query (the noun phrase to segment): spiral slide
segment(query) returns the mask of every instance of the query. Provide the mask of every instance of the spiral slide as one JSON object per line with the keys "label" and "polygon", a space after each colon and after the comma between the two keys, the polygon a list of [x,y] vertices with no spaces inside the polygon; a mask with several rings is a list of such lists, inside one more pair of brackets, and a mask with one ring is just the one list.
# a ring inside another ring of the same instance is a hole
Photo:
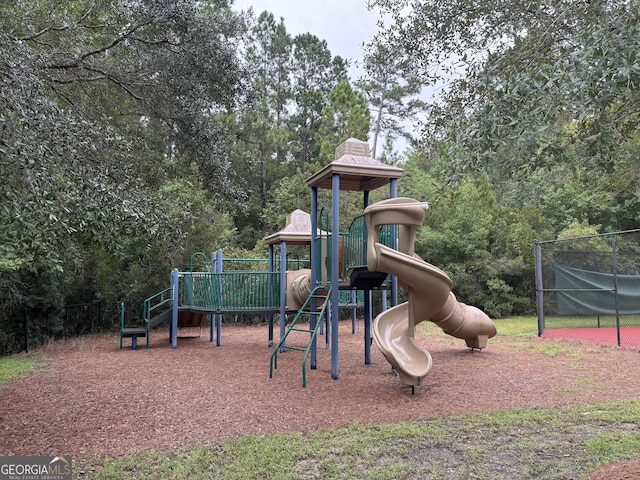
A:
{"label": "spiral slide", "polygon": [[[422,225],[428,204],[408,198],[395,198],[372,204],[364,210],[368,229],[367,260],[367,270],[388,273],[397,276],[399,285],[408,296],[408,301],[383,312],[374,319],[372,332],[374,341],[387,360],[397,372],[402,382],[412,386],[419,386],[433,365],[430,353],[414,343],[414,328],[418,323],[428,320],[438,325],[445,333],[465,340],[468,347],[478,350],[486,347],[487,340],[497,334],[495,324],[485,313],[475,307],[458,302],[451,291],[453,283],[446,273],[421,259],[414,251],[415,234],[418,227]],[[378,242],[381,225],[398,225],[398,250],[392,249]]]}

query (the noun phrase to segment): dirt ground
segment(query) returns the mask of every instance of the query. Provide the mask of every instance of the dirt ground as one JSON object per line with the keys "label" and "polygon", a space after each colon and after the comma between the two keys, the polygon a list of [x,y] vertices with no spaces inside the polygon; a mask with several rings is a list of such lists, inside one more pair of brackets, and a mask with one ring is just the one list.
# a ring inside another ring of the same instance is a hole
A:
{"label": "dirt ground", "polygon": [[[317,370],[307,370],[307,387],[302,389],[301,352],[289,351],[278,356],[278,368],[269,379],[270,348],[267,344],[267,326],[223,326],[221,348],[209,342],[208,330],[201,337],[179,338],[177,350],[170,349],[167,330],[152,332],[152,348],[119,349],[117,334],[89,336],[49,345],[29,355],[47,360],[42,371],[18,379],[0,389],[0,455],[71,455],[74,460],[108,456],[115,457],[143,451],[172,452],[198,444],[213,444],[224,439],[246,435],[262,435],[348,426],[353,423],[376,423],[421,420],[447,414],[476,413],[515,408],[559,407],[639,398],[640,353],[636,350],[584,344],[583,355],[544,355],[535,346],[540,343],[556,343],[560,350],[566,340],[494,338],[483,352],[471,352],[462,341],[445,336],[429,324],[417,341],[430,351],[434,361],[433,369],[414,393],[397,378],[374,344],[371,348],[372,364],[365,365],[362,321],[356,334],[351,334],[351,322],[342,323],[339,342],[339,380],[330,378],[330,350],[325,348],[325,337],[319,337]],[[592,476],[597,479],[640,478],[624,476],[638,464],[615,465],[617,476]]]}

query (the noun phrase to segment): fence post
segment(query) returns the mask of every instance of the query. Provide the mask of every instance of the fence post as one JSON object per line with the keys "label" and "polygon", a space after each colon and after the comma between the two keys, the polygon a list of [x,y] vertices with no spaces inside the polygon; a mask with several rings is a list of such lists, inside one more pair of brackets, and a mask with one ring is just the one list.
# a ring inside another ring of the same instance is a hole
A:
{"label": "fence post", "polygon": [[542,273],[542,251],[540,243],[536,240],[534,240],[535,277],[536,293],[536,301],[538,325],[538,336],[540,337],[544,330],[545,325],[544,312],[544,301],[543,294],[544,296]]}
{"label": "fence post", "polygon": [[616,242],[616,235],[614,232],[612,235],[612,250],[613,272],[614,296],[614,302],[616,314],[617,345],[620,346],[621,344],[621,336],[620,319],[618,297],[618,290],[617,267]]}
{"label": "fence post", "polygon": [[24,307],[24,322],[25,344],[25,348],[27,353],[29,353],[29,322],[28,307]]}

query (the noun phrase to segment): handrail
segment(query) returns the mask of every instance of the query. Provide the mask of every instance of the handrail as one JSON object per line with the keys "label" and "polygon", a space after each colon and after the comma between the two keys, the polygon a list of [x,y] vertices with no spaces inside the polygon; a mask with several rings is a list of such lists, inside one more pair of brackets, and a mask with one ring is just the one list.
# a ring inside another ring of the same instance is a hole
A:
{"label": "handrail", "polygon": [[203,259],[203,270],[206,271],[208,270],[208,261],[207,257],[204,253],[200,252],[196,252],[191,255],[190,260],[190,272],[193,272],[193,265],[194,257],[201,256]]}
{"label": "handrail", "polygon": [[330,232],[329,213],[327,206],[322,206],[318,214],[318,227],[319,233],[316,239],[318,247],[316,258],[316,283],[322,283],[322,273],[323,269],[322,264],[322,247],[323,235],[326,239],[326,243],[325,250],[327,253],[328,268],[327,266],[327,276],[330,277],[330,266],[331,264],[329,252],[331,252],[331,240],[329,236]]}
{"label": "handrail", "polygon": [[[145,322],[149,325],[151,321],[151,312],[170,302],[171,300],[171,292],[173,288],[169,287],[157,293],[146,299],[143,304],[143,318]],[[157,303],[152,304],[153,301],[158,298]]]}
{"label": "handrail", "polygon": [[[328,300],[330,297],[331,291],[330,287],[326,292],[325,300],[320,311],[317,315],[316,324],[314,328],[302,362],[302,366],[303,388],[307,387],[306,386],[306,362],[310,354],[311,348],[316,338],[319,327],[322,323],[322,319],[325,314],[326,308],[329,303]],[[317,291],[318,286],[314,291]]]}
{"label": "handrail", "polygon": [[[298,311],[288,328],[285,334],[278,343],[271,354],[270,361],[270,378],[273,378],[273,370],[277,368],[277,354],[281,348],[294,350],[305,351],[302,363],[302,370],[303,388],[306,387],[306,363],[317,335],[318,329],[322,323],[322,319],[325,314],[331,293],[331,287],[321,286],[316,286],[303,305]],[[306,332],[311,333],[309,341],[306,348],[298,347],[286,344],[285,342],[288,336],[293,331]],[[297,328],[296,325],[303,315],[316,315],[316,322],[314,328],[305,329]],[[318,311],[307,310],[312,299],[318,300],[324,299],[321,309]],[[322,294],[317,293],[322,291]]]}
{"label": "handrail", "polygon": [[[367,249],[368,233],[364,214],[360,214],[355,217],[349,226],[346,236],[346,240],[347,252],[345,265],[347,270],[360,267],[366,267],[367,263]],[[384,245],[396,249],[396,244],[392,235],[397,232],[397,228],[393,229],[394,225],[385,225],[380,228],[379,238],[379,242]]]}

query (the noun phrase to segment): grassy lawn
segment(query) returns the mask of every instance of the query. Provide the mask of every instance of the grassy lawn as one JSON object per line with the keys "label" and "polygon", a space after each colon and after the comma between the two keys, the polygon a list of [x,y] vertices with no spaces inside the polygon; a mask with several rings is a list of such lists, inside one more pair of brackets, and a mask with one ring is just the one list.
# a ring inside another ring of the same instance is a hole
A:
{"label": "grassy lawn", "polygon": [[618,460],[637,458],[640,447],[640,431],[637,427],[640,416],[640,401],[558,410],[509,411],[488,414],[446,417],[424,422],[370,426],[354,425],[348,428],[315,432],[309,435],[294,434],[244,438],[227,441],[213,447],[202,446],[174,455],[151,453],[119,459],[106,459],[99,470],[91,471],[93,467],[80,465],[75,470],[86,478],[101,479],[142,478],[205,479],[292,479],[315,478],[340,479],[533,479],[583,479],[600,465]]}
{"label": "grassy lawn", "polygon": [[613,328],[617,326],[619,320],[621,327],[629,327],[640,326],[640,316],[634,315],[621,315],[618,320],[614,315],[596,315],[592,316],[582,316],[578,317],[564,316],[545,316],[545,328]]}
{"label": "grassy lawn", "polygon": [[[343,479],[505,479],[588,479],[588,475],[602,464],[640,457],[640,400],[562,409],[511,410],[479,415],[445,416],[433,420],[398,424],[360,425],[305,434],[290,434],[259,437],[249,436],[209,446],[202,445],[170,455],[153,452],[121,458],[98,458],[74,462],[75,478],[100,479],[141,478],[148,479],[299,479],[310,478]],[[495,341],[525,340],[537,336],[537,321],[534,316],[496,320],[499,334]],[[41,365],[25,356],[0,360],[0,384],[5,384],[16,376],[39,369]]]}

